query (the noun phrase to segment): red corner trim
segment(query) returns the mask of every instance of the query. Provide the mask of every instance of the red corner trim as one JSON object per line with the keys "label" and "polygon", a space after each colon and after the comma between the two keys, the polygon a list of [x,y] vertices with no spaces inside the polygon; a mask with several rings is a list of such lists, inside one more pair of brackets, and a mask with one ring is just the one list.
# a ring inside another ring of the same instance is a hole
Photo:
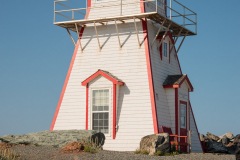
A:
{"label": "red corner trim", "polygon": [[93,0],[87,0],[87,8],[85,18],[86,20],[88,17],[90,12],[91,2]]}
{"label": "red corner trim", "polygon": [[[153,122],[154,132],[155,134],[159,133],[158,126],[158,122],[156,106],[154,90],[154,86],[152,72],[151,62],[149,46],[148,33],[147,24],[147,20],[145,19],[146,20],[142,20],[142,24],[144,39],[145,52],[146,58],[147,67],[148,77],[150,93],[151,103],[152,112]],[[140,4],[141,10],[141,12],[144,13],[145,11],[145,7],[143,1],[141,1],[141,6]]]}
{"label": "red corner trim", "polygon": [[204,149],[201,142],[199,133],[198,129],[195,118],[192,108],[190,101],[189,102],[189,106],[194,120],[195,125],[197,130],[199,141],[200,145],[201,143],[202,151],[204,151]]}
{"label": "red corner trim", "polygon": [[86,85],[86,117],[85,122],[86,120],[86,126],[85,127],[87,131],[88,129],[88,116],[89,104],[88,106],[89,102],[88,104],[89,100],[89,87],[90,86]]}
{"label": "red corner trim", "polygon": [[[170,52],[171,48],[171,44],[170,46],[171,42],[169,40],[169,52],[168,50],[169,55],[168,53],[169,59],[169,63],[170,65],[171,53]],[[173,44],[173,43],[172,42],[172,44]]]}
{"label": "red corner trim", "polygon": [[175,134],[178,135],[178,110],[179,112],[178,107],[178,88],[175,88]]}
{"label": "red corner trim", "polygon": [[109,80],[110,81],[114,83],[112,84],[124,85],[124,82],[120,81],[114,77],[111,76],[105,72],[101,70],[99,70],[93,74],[82,82],[82,85],[85,86],[90,82],[96,78],[101,75],[102,76]]}
{"label": "red corner trim", "polygon": [[113,137],[111,138],[115,139],[116,137],[116,84],[113,84],[113,125],[112,123],[113,127],[112,125],[112,131]]}
{"label": "red corner trim", "polygon": [[[56,109],[54,115],[50,128],[51,131],[54,130],[55,123],[59,112],[60,108],[66,89],[70,76],[73,66],[74,62],[76,58],[77,53],[79,45],[79,41],[81,40],[78,40],[77,44],[76,44],[72,58],[70,64],[66,77],[62,90]],[[84,28],[81,28],[80,34],[80,38],[81,37],[84,30]]]}

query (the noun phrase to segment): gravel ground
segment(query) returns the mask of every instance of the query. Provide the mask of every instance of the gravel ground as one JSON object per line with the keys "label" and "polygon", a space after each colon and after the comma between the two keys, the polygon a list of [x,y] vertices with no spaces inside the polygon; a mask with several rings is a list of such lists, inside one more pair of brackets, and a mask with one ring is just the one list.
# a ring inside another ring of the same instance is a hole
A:
{"label": "gravel ground", "polygon": [[137,154],[132,153],[134,152],[126,152],[106,151],[104,150],[94,154],[82,152],[78,153],[63,153],[60,149],[52,147],[42,146],[33,146],[27,145],[29,146],[21,145],[16,145],[11,148],[11,149],[15,154],[19,155],[19,159],[22,160],[235,160],[235,155],[214,154],[206,153],[208,154],[195,153],[187,154],[183,154],[175,156],[152,156]]}

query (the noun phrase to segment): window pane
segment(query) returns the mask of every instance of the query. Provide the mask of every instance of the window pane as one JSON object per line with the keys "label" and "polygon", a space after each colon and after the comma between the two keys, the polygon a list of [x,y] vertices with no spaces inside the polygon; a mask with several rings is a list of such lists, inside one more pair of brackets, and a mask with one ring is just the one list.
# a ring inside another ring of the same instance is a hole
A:
{"label": "window pane", "polygon": [[98,113],[99,115],[99,119],[103,119],[103,114],[105,113]]}
{"label": "window pane", "polygon": [[104,111],[108,111],[109,109],[109,107],[108,106],[104,106]]}
{"label": "window pane", "polygon": [[99,106],[98,109],[98,111],[103,111],[103,106]]}
{"label": "window pane", "polygon": [[97,111],[97,106],[93,106],[93,111]]}
{"label": "window pane", "polygon": [[[92,126],[93,130],[94,130],[105,133],[108,133],[109,119],[108,120],[109,113],[93,113],[93,128]],[[96,119],[94,118],[97,117]]]}
{"label": "window pane", "polygon": [[92,93],[92,129],[100,132],[107,133],[109,132],[109,112],[108,114],[109,108],[109,90],[107,89],[103,89],[105,90],[93,90]]}
{"label": "window pane", "polygon": [[186,106],[187,108],[186,104],[181,104],[180,107],[180,121],[181,125],[180,123],[181,128],[186,128]]}

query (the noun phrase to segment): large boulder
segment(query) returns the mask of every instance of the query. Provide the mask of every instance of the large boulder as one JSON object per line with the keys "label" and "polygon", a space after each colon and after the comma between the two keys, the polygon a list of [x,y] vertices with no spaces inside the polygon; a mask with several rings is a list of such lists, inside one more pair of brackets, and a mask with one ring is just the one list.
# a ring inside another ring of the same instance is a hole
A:
{"label": "large boulder", "polygon": [[207,152],[212,153],[228,153],[228,150],[227,149],[222,143],[211,140],[209,140],[206,144],[207,148]]}
{"label": "large boulder", "polygon": [[236,155],[236,160],[240,160],[240,148],[238,148],[235,153]]}
{"label": "large boulder", "polygon": [[101,146],[104,144],[105,138],[104,134],[100,133],[95,132],[97,131],[87,130],[89,131],[83,130],[59,130],[55,131],[45,131],[33,133],[31,133],[23,135],[9,135],[0,137],[0,141],[11,144],[31,144],[41,146],[48,146],[61,147],[71,142],[83,142],[90,141],[97,142],[99,146],[100,144]]}
{"label": "large boulder", "polygon": [[153,155],[158,151],[162,151],[160,152],[165,153],[170,152],[170,148],[169,135],[168,133],[162,133],[158,134],[154,134],[146,136],[141,139],[140,146],[140,151],[145,151],[149,153],[149,155]]}
{"label": "large boulder", "polygon": [[239,134],[235,136],[233,142],[236,144],[240,144],[240,134]]}

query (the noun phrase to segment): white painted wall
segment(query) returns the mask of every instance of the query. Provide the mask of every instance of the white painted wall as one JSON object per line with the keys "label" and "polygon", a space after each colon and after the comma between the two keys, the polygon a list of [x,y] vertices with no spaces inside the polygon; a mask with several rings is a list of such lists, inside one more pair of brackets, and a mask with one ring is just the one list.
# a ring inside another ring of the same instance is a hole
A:
{"label": "white painted wall", "polygon": [[140,14],[140,1],[138,0],[122,0],[122,6],[120,0],[102,0],[100,1],[92,0],[92,4],[90,14],[88,18],[88,19],[103,18],[108,17],[112,17],[124,15]]}
{"label": "white painted wall", "polygon": [[[116,139],[112,141],[112,137],[107,137],[104,147],[104,149],[109,150],[131,151],[136,150],[139,146],[140,139],[144,136],[154,133],[149,89],[149,85],[147,71],[146,58],[144,45],[140,48],[139,48],[134,26],[135,25],[132,23],[119,24],[119,28],[121,43],[124,43],[123,47],[119,49],[118,39],[114,25],[98,26],[98,31],[100,39],[100,43],[104,45],[100,52],[94,29],[93,27],[87,27],[84,31],[82,39],[82,44],[85,48],[83,52],[78,51],[63,100],[55,125],[54,130],[67,129],[85,129],[85,106],[86,108],[85,86],[81,86],[81,82],[94,73],[99,69],[105,70],[116,76],[126,83],[125,85],[119,87],[118,95],[117,118],[118,125],[119,127],[116,135]],[[142,28],[141,21],[137,25],[140,32],[139,36],[141,41],[143,40]],[[107,81],[103,81],[101,84],[109,85]]]}
{"label": "white painted wall", "polygon": [[192,109],[190,107],[190,129],[192,132],[191,142],[192,144],[192,152],[203,152],[202,149],[201,144],[199,138],[199,133],[198,133],[196,124],[194,120],[194,117]]}
{"label": "white painted wall", "polygon": [[[174,49],[172,51],[169,57],[164,57],[164,54],[161,61],[159,49],[160,43],[159,45],[159,40],[156,40],[152,46],[151,48],[151,45],[153,41],[153,40],[156,35],[158,28],[150,22],[149,21],[148,25],[150,44],[150,50],[151,54],[152,68],[154,84],[155,94],[158,94],[158,100],[156,100],[157,110],[158,119],[158,123],[159,127],[163,125],[164,126],[174,127],[174,122],[172,118],[171,114],[175,113],[175,110],[171,112],[169,106],[168,102],[172,105],[172,101],[176,102],[175,101],[175,99],[171,100],[170,97],[168,99],[167,95],[166,90],[162,86],[164,82],[168,75],[172,75],[181,74],[180,68],[176,57],[176,53]],[[163,42],[168,42],[171,40],[167,36]],[[171,107],[171,110],[175,108]],[[170,62],[169,64],[169,59],[170,58]]]}

